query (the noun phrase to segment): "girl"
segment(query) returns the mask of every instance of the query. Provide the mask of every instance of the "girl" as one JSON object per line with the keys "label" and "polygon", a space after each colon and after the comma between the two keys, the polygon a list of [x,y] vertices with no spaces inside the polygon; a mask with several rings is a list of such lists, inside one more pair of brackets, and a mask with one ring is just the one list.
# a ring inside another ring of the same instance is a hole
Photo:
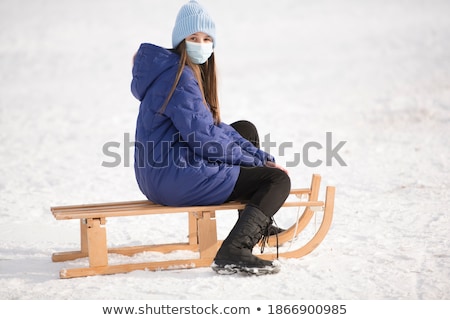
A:
{"label": "girl", "polygon": [[257,274],[275,273],[279,271],[279,263],[263,260],[253,255],[251,251],[261,238],[269,233],[268,229],[272,222],[272,217],[284,203],[290,191],[290,180],[285,169],[274,161],[274,157],[259,148],[258,134],[251,122],[241,121],[228,125],[221,121],[218,97],[214,51],[216,40],[215,24],[210,16],[198,2],[193,0],[183,6],[178,13],[172,35],[173,49],[168,50],[148,43],[142,44],[135,56],[131,89],[134,96],[141,102],[136,131],[135,166],[136,179],[141,190],[149,200],[161,204],[175,206],[208,205],[219,204],[233,200],[246,201],[246,207],[240,214],[238,220],[218,251],[211,268],[219,273],[234,273],[239,271]]}

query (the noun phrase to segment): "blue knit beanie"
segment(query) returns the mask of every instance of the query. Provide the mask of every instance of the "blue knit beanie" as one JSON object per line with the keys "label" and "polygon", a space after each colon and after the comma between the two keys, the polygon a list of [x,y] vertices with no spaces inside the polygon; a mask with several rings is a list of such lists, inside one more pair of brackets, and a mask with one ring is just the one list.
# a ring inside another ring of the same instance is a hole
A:
{"label": "blue knit beanie", "polygon": [[213,40],[213,48],[216,43],[216,36],[215,23],[205,9],[195,0],[191,0],[186,4],[182,6],[177,16],[175,24],[172,35],[172,44],[174,49],[188,36],[197,32],[203,32],[209,35]]}

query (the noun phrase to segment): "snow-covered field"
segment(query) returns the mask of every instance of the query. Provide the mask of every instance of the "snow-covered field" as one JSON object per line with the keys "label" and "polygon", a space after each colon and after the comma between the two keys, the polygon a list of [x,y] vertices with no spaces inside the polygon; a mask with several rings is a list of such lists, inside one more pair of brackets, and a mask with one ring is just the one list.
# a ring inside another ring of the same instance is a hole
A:
{"label": "snow-covered field", "polygon": [[[50,211],[50,206],[87,203],[143,199],[134,179],[131,145],[139,103],[130,94],[131,58],[142,41],[170,47],[172,28],[178,8],[186,1],[146,0],[133,1],[105,0],[1,0],[0,8],[0,300],[127,299],[262,299],[339,299],[450,300],[450,18],[450,0],[394,0],[360,1],[356,0],[202,1],[216,21],[218,29],[217,57],[220,74],[223,120],[228,123],[241,119],[251,120],[258,126],[262,139],[269,134],[271,142],[293,144],[283,154],[276,146],[270,150],[281,163],[289,165],[293,187],[308,187],[312,173],[322,174],[322,197],[325,185],[335,185],[337,190],[333,225],[325,240],[315,251],[301,259],[281,260],[283,270],[277,275],[262,277],[218,276],[209,268],[159,272],[138,271],[127,274],[60,280],[57,275],[62,267],[87,264],[85,260],[63,263],[51,263],[52,252],[72,250],[78,246],[78,223],[74,221],[55,221]],[[184,239],[185,216],[112,219],[108,221],[108,239],[112,246],[180,241]],[[339,153],[346,167],[334,159],[330,166],[326,162],[326,132],[332,135],[332,147],[346,140]],[[112,168],[104,165],[113,160],[102,151],[107,142],[120,142],[120,148],[112,149],[121,155],[121,164]],[[219,236],[224,238],[238,215],[229,213],[218,216]],[[321,143],[322,149],[311,149],[305,161],[294,163],[295,156],[310,142]],[[276,217],[278,225],[288,227],[295,217],[295,212],[280,212]],[[318,160],[324,161],[317,168],[305,165]],[[175,256],[186,257],[188,253],[179,251]],[[114,261],[125,259],[115,255]]]}

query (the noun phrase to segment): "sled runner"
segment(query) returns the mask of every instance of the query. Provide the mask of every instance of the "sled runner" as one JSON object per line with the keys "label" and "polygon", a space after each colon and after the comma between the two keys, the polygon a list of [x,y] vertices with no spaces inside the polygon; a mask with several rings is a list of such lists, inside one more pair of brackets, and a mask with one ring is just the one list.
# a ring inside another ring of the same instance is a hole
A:
{"label": "sled runner", "polygon": [[[174,207],[158,205],[147,200],[137,201],[52,207],[51,211],[57,220],[80,219],[81,248],[77,251],[59,252],[52,255],[52,262],[60,262],[88,257],[89,266],[83,268],[61,269],[59,278],[69,278],[130,272],[136,270],[165,270],[184,269],[210,266],[222,241],[217,239],[216,216],[216,211],[227,210],[243,209],[246,204],[239,202],[229,202],[219,205],[180,207]],[[188,231],[187,242],[107,248],[106,219],[120,217],[161,214],[171,214],[175,213],[188,213]],[[325,237],[331,225],[334,206],[335,187],[327,186],[324,202],[318,200],[321,179],[320,175],[314,174],[312,179],[310,188],[300,189],[292,189],[283,207],[304,208],[303,213],[293,225],[285,231],[268,239],[268,246],[282,245],[298,236],[308,225],[316,212],[323,212],[320,225],[308,242],[299,248],[278,253],[279,257],[290,258],[299,258],[306,255],[315,249]],[[153,251],[163,253],[168,253],[177,250],[188,250],[197,253],[197,257],[188,259],[118,264],[108,264],[108,254],[118,254],[130,256],[147,251]],[[270,253],[258,254],[260,258],[273,260],[277,258],[277,253]]]}

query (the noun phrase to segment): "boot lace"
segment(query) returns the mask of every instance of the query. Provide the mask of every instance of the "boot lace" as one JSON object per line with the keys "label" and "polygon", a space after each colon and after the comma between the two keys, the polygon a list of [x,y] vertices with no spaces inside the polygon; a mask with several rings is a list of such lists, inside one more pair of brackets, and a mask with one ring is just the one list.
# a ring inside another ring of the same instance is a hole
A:
{"label": "boot lace", "polygon": [[272,233],[273,234],[274,234],[276,238],[276,256],[278,260],[279,256],[279,244],[278,233],[277,231],[278,227],[274,219],[272,217],[269,223],[263,232],[262,237],[260,242],[261,254],[264,252],[265,246],[269,243],[269,239]]}

